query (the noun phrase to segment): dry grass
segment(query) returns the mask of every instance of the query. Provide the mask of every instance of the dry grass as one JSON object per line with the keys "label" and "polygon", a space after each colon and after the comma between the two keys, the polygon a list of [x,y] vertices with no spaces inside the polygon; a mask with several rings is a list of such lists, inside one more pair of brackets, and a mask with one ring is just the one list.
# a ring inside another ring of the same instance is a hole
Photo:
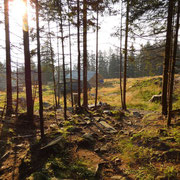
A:
{"label": "dry grass", "polygon": [[[127,81],[127,91],[126,95],[127,107],[130,108],[153,110],[160,111],[161,107],[160,103],[153,103],[149,102],[149,98],[150,99],[152,95],[161,93],[161,89],[160,80],[161,76],[154,76],[152,77],[132,78],[128,78]],[[105,102],[111,105],[112,106],[121,107],[120,89],[119,80],[120,79],[106,79],[103,85],[104,86],[99,87],[98,94],[98,101]],[[44,86],[43,88],[47,90],[43,92],[43,101],[53,105],[55,104],[53,92],[53,87],[49,86]],[[180,108],[180,80],[178,82],[175,82],[175,99],[173,106],[174,109]],[[89,104],[94,104],[95,98],[95,88],[92,88],[88,95],[89,100]],[[5,103],[5,99],[6,93],[4,92],[0,92],[0,108],[3,108]],[[38,91],[37,94],[35,101],[35,110],[39,109],[38,108]],[[67,99],[67,105],[71,107],[70,96],[68,94]],[[25,94],[24,92],[19,94],[19,97],[21,97],[25,98]],[[15,101],[16,97],[16,93],[13,93],[13,98]],[[61,98],[60,100],[62,107],[63,105],[63,98]],[[176,75],[176,79],[180,77],[180,75]]]}

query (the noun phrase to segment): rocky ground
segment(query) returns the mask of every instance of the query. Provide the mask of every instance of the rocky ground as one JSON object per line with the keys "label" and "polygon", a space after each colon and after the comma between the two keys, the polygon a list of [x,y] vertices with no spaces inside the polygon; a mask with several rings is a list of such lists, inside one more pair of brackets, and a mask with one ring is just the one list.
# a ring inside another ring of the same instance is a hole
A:
{"label": "rocky ground", "polygon": [[[125,112],[113,108],[106,104],[102,104],[96,111],[92,106],[89,111],[73,113],[68,112],[68,121],[62,118],[63,113],[61,109],[57,110],[55,114],[52,110],[47,111],[45,122],[45,139],[40,141],[39,121],[38,117],[35,117],[35,123],[33,127],[28,124],[23,116],[18,120],[14,117],[1,121],[0,158],[0,179],[4,180],[17,179],[102,179],[107,180],[112,179],[116,180],[121,179],[180,179],[180,144],[179,129],[180,121],[178,111],[173,120],[174,126],[169,130],[165,128],[166,121],[159,113],[150,111],[130,110]],[[151,169],[149,163],[156,171]],[[178,133],[173,134],[174,130]],[[168,170],[168,167],[174,168]]]}

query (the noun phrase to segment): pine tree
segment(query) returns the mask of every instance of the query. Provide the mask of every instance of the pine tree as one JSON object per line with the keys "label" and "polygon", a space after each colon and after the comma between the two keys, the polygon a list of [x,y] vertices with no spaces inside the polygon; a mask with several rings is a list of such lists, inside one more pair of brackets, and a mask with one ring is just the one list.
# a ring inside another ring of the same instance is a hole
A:
{"label": "pine tree", "polygon": [[12,105],[12,90],[11,73],[11,61],[10,44],[10,40],[9,23],[9,6],[8,2],[9,2],[8,0],[4,0],[4,8],[5,24],[5,31],[6,47],[6,73],[7,89],[7,104],[6,115],[10,115],[11,114],[13,110]]}
{"label": "pine tree", "polygon": [[173,14],[174,4],[174,0],[169,0],[168,16],[167,23],[167,28],[166,41],[165,52],[165,56],[163,68],[163,79],[162,96],[162,113],[163,115],[167,115],[167,107],[168,109],[167,102],[168,85],[168,73],[170,57],[171,49],[172,43],[171,45],[172,33],[172,22]]}
{"label": "pine tree", "polygon": [[23,0],[26,6],[26,11],[23,17],[23,34],[24,50],[25,66],[25,77],[26,93],[27,108],[27,112],[28,118],[30,121],[31,122],[33,122],[33,108],[32,91],[31,74],[31,62],[30,58],[29,41],[29,37],[28,26],[28,22],[27,5],[27,0]]}

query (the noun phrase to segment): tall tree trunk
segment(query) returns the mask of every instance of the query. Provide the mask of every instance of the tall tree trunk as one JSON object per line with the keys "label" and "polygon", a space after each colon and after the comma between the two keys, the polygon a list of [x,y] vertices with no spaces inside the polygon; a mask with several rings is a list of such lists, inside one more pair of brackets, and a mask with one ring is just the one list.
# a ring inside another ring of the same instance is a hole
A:
{"label": "tall tree trunk", "polygon": [[60,81],[60,64],[59,51],[59,40],[58,33],[59,27],[57,23],[57,46],[58,60],[58,66],[57,70],[58,80],[58,101],[57,99],[58,108],[60,105],[60,89],[59,85]]}
{"label": "tall tree trunk", "polygon": [[78,58],[78,105],[80,108],[81,104],[81,79],[80,81],[81,72],[80,57],[81,57],[80,46],[80,16],[79,18],[80,14],[80,9],[79,0],[77,0],[77,42]]}
{"label": "tall tree trunk", "polygon": [[[73,108],[73,96],[72,81],[72,58],[71,43],[71,27],[70,20],[68,17],[68,23],[69,37],[69,45],[70,59],[70,85],[71,99],[71,104]],[[70,8],[69,4],[69,0],[67,1],[68,3],[68,14],[69,12],[69,8]]]}
{"label": "tall tree trunk", "polygon": [[32,90],[31,73],[31,63],[30,58],[29,41],[29,37],[28,26],[28,22],[27,5],[27,0],[23,0],[26,6],[26,11],[23,17],[23,34],[24,50],[25,66],[25,77],[26,93],[27,109],[27,114],[30,121],[31,122],[33,122],[33,105],[32,94]]}
{"label": "tall tree trunk", "polygon": [[88,105],[88,101],[87,86],[87,0],[83,0],[83,105],[86,109]]}
{"label": "tall tree trunk", "polygon": [[122,109],[124,105],[123,100],[122,84],[122,8],[123,10],[122,5],[122,1],[121,4],[121,15],[120,30],[120,77],[119,75],[120,79],[120,91],[121,103]]}
{"label": "tall tree trunk", "polygon": [[19,73],[18,68],[18,64],[17,62],[17,66],[16,79],[16,87],[17,85],[16,91],[17,95],[16,93],[16,108],[15,113],[16,111],[16,117],[18,117],[18,113],[19,101]]}
{"label": "tall tree trunk", "polygon": [[11,62],[10,45],[10,41],[9,24],[9,7],[8,2],[9,2],[8,0],[4,0],[4,8],[5,24],[5,32],[6,48],[6,74],[7,88],[6,93],[7,91],[7,104],[6,115],[10,115],[12,112],[13,111],[12,106],[12,90],[11,73]]}
{"label": "tall tree trunk", "polygon": [[37,36],[37,50],[38,66],[38,77],[39,93],[39,107],[40,123],[41,139],[45,138],[44,137],[44,126],[43,111],[43,105],[42,90],[42,79],[41,66],[41,62],[40,47],[40,42],[39,27],[39,4],[38,0],[36,0],[36,20]]}
{"label": "tall tree trunk", "polygon": [[125,52],[124,67],[124,76],[123,91],[123,110],[126,110],[126,80],[127,66],[127,62],[128,46],[128,39],[129,23],[129,0],[127,0],[127,4],[126,17],[126,28],[125,43]]}
{"label": "tall tree trunk", "polygon": [[58,103],[57,105],[57,100],[56,87],[55,72],[54,61],[52,47],[51,36],[50,27],[50,23],[48,19],[48,29],[49,33],[50,47],[51,56],[52,66],[53,79],[54,91],[54,95],[55,105],[57,109]]}
{"label": "tall tree trunk", "polygon": [[98,29],[99,31],[99,26],[98,28],[99,24],[98,20],[99,22],[99,16],[98,18],[99,13],[98,8],[98,4],[97,7],[97,15],[96,30],[96,89],[95,104],[95,108],[97,105],[98,91],[98,34],[99,36],[98,31],[99,33]]}
{"label": "tall tree trunk", "polygon": [[171,47],[172,31],[172,22],[173,12],[174,0],[169,0],[168,14],[167,25],[166,43],[165,50],[165,57],[163,67],[163,77],[162,94],[162,113],[163,115],[167,115],[167,107],[168,109],[167,102],[168,86],[168,74],[169,64],[171,51]]}
{"label": "tall tree trunk", "polygon": [[173,88],[174,82],[175,66],[176,62],[177,48],[178,40],[179,24],[180,8],[180,1],[178,1],[178,10],[177,14],[176,29],[175,35],[174,42],[173,57],[171,65],[170,79],[169,90],[169,97],[168,104],[169,102],[168,107],[168,117],[167,126],[169,127],[171,123],[171,119],[172,113],[171,115],[172,107],[172,102]]}
{"label": "tall tree trunk", "polygon": [[65,65],[65,61],[64,46],[64,39],[63,28],[63,24],[62,13],[61,0],[60,3],[60,25],[61,35],[62,49],[63,66],[63,74],[64,88],[64,119],[67,119],[67,111],[66,113],[67,109],[67,105],[66,92],[66,80]]}

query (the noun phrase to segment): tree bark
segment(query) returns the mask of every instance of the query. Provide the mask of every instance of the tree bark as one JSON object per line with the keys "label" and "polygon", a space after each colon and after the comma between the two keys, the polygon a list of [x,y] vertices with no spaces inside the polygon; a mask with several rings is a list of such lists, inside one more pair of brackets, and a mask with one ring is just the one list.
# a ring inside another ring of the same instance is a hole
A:
{"label": "tree bark", "polygon": [[7,83],[6,81],[7,88],[6,93],[7,91],[7,104],[6,115],[10,115],[11,114],[13,110],[12,105],[12,90],[11,73],[11,61],[10,44],[10,40],[9,23],[9,9],[8,0],[4,0],[4,8],[5,24],[5,31],[6,53],[6,79]]}
{"label": "tree bark", "polygon": [[44,137],[44,126],[43,111],[43,105],[42,90],[42,79],[41,66],[41,62],[40,47],[40,43],[39,22],[39,4],[38,0],[36,0],[36,20],[37,36],[37,50],[38,66],[38,77],[39,93],[39,107],[40,123],[41,139],[45,138]]}
{"label": "tree bark", "polygon": [[120,81],[120,93],[121,103],[122,109],[124,105],[123,100],[122,84],[122,1],[121,3],[121,15],[120,30],[120,65],[119,63],[120,67],[120,77],[119,75]]}
{"label": "tree bark", "polygon": [[80,9],[79,0],[77,0],[77,42],[78,58],[78,105],[80,108],[81,104],[81,79],[80,81],[81,71],[80,58],[81,54],[80,49],[80,17],[79,19],[80,13]]}
{"label": "tree bark", "polygon": [[[72,57],[71,42],[71,27],[70,20],[68,17],[68,23],[69,37],[69,45],[70,59],[70,85],[71,99],[71,104],[73,108],[73,96],[72,81]],[[69,14],[69,9],[70,7],[68,7],[68,12]],[[68,1],[68,6],[69,6],[69,0]]]}
{"label": "tree bark", "polygon": [[99,13],[98,8],[98,4],[97,6],[97,15],[96,30],[96,90],[95,103],[95,107],[97,107],[97,103],[98,93],[98,34],[99,36],[98,31],[99,33],[98,29],[99,31],[99,26],[98,28],[99,24],[98,20],[99,22],[99,16],[98,18]]}
{"label": "tree bark", "polygon": [[33,122],[33,105],[32,94],[32,90],[31,73],[31,65],[30,58],[29,41],[29,37],[28,26],[28,22],[27,5],[27,0],[23,0],[26,6],[26,12],[23,17],[23,34],[24,50],[25,66],[25,77],[26,93],[27,109],[27,114],[30,121],[31,122]]}
{"label": "tree bark", "polygon": [[169,0],[168,14],[167,25],[166,41],[165,52],[165,57],[163,67],[163,77],[162,94],[162,113],[163,115],[167,115],[167,110],[168,106],[167,102],[168,86],[168,74],[169,64],[171,51],[171,47],[172,31],[172,22],[173,12],[174,0]]}
{"label": "tree bark", "polygon": [[16,108],[15,113],[16,111],[16,117],[18,117],[18,113],[19,101],[19,75],[18,64],[17,62],[17,66],[16,79],[16,87],[17,85],[16,94]]}
{"label": "tree bark", "polygon": [[171,121],[172,113],[171,114],[172,108],[172,103],[173,87],[174,83],[175,67],[176,62],[177,48],[178,40],[179,24],[180,8],[180,1],[178,1],[178,10],[177,14],[176,29],[174,41],[173,57],[172,59],[171,68],[170,77],[169,92],[168,108],[168,117],[167,126],[169,127],[171,125]]}
{"label": "tree bark", "polygon": [[61,35],[62,49],[63,66],[63,74],[64,88],[64,119],[67,119],[67,111],[66,113],[67,109],[67,105],[66,92],[66,80],[65,65],[65,61],[64,46],[64,39],[63,28],[63,24],[62,13],[61,0],[60,3],[60,23]]}
{"label": "tree bark", "polygon": [[52,47],[51,36],[50,32],[51,34],[50,29],[50,23],[48,19],[48,29],[49,33],[50,45],[51,59],[52,63],[52,67],[53,79],[54,91],[54,95],[55,105],[57,109],[58,103],[57,105],[57,101],[56,86],[55,74],[54,61]]}
{"label": "tree bark", "polygon": [[83,105],[86,109],[88,105],[88,101],[87,86],[87,1],[85,0],[83,0]]}
{"label": "tree bark", "polygon": [[57,46],[58,60],[58,66],[57,70],[58,80],[57,79],[58,83],[58,91],[57,89],[58,95],[58,99],[57,102],[59,108],[60,106],[60,89],[59,85],[60,81],[60,64],[59,51],[59,40],[58,33],[59,27],[57,23]]}
{"label": "tree bark", "polygon": [[126,17],[126,28],[125,43],[125,52],[124,67],[124,76],[123,91],[123,110],[124,110],[128,109],[126,107],[126,80],[127,66],[127,62],[128,46],[128,39],[129,23],[129,0],[127,0],[127,4]]}

